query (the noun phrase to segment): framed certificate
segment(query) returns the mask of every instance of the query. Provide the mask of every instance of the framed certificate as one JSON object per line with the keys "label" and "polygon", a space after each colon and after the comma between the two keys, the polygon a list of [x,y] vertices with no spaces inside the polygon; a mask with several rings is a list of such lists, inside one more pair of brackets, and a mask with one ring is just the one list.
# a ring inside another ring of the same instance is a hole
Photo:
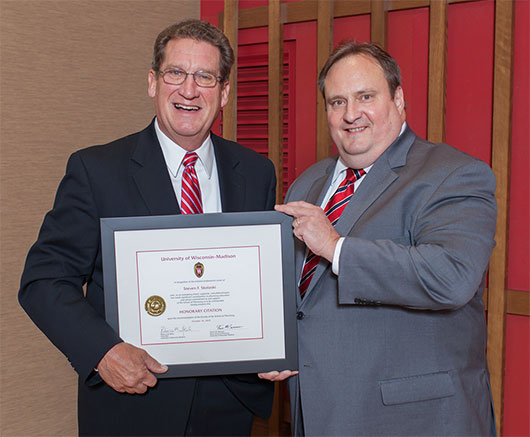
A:
{"label": "framed certificate", "polygon": [[175,377],[262,372],[298,368],[296,334],[296,294],[294,267],[294,249],[291,217],[277,212],[251,212],[186,215],[109,218],[101,218],[101,226],[106,320],[119,334],[124,341],[144,349],[160,362],[169,366],[168,372],[157,377]]}

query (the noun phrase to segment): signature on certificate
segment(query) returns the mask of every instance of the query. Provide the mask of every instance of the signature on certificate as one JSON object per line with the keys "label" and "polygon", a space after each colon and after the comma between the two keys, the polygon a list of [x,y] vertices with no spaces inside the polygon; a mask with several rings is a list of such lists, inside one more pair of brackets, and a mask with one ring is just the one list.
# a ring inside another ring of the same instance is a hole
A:
{"label": "signature on certificate", "polygon": [[161,339],[176,338],[185,338],[187,333],[193,331],[192,327],[188,325],[179,325],[181,326],[176,326],[169,328],[162,326],[160,330],[160,335]]}
{"label": "signature on certificate", "polygon": [[221,331],[226,330],[230,330],[239,329],[243,328],[243,326],[232,324],[217,324],[216,327],[217,330]]}
{"label": "signature on certificate", "polygon": [[235,336],[234,331],[245,328],[244,327],[244,326],[233,324],[216,324],[215,329],[210,331],[210,337],[233,337]]}

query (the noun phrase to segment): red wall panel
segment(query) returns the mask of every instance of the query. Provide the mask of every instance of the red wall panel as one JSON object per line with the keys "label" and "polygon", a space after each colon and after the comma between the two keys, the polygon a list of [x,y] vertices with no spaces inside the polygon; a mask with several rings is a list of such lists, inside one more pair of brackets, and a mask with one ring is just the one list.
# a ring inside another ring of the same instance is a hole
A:
{"label": "red wall panel", "polygon": [[353,17],[343,17],[334,19],[333,26],[333,47],[335,47],[343,40],[351,39],[359,41],[369,41],[370,37],[370,15],[360,15]]}
{"label": "red wall panel", "polygon": [[427,133],[428,67],[429,12],[427,7],[407,10],[391,12],[388,15],[388,51],[396,60],[400,66],[402,74],[402,82],[406,103],[407,122],[417,135],[425,138]]}
{"label": "red wall panel", "polygon": [[295,173],[298,177],[304,170],[314,163],[316,154],[316,108],[317,90],[315,86],[317,74],[316,43],[316,22],[293,23],[284,26],[284,39],[296,42],[296,57],[295,61],[296,69],[296,119],[295,136],[296,140],[295,153]]}
{"label": "red wall panel", "polygon": [[491,160],[492,101],[493,73],[494,2],[489,0],[469,3],[453,4],[449,6],[448,21],[447,95],[446,106],[446,142],[490,164]]}

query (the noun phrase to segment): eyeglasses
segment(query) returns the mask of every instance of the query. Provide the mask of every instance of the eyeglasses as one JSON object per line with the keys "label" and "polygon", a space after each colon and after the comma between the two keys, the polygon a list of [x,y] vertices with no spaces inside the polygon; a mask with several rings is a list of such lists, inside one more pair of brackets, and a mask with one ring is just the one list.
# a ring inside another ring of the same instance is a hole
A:
{"label": "eyeglasses", "polygon": [[188,75],[192,75],[196,84],[201,87],[209,87],[207,88],[216,87],[217,81],[223,78],[220,76],[216,76],[210,72],[202,71],[191,72],[187,72],[178,68],[170,68],[159,72],[163,79],[166,84],[175,85],[179,85],[185,82]]}

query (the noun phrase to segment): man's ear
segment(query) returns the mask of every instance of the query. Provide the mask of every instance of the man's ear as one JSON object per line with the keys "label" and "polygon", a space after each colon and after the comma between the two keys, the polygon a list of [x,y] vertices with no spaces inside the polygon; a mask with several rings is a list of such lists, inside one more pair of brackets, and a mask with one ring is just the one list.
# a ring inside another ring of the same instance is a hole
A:
{"label": "man's ear", "polygon": [[225,83],[221,85],[221,108],[225,106],[228,102],[230,87],[229,81],[226,81]]}
{"label": "man's ear", "polygon": [[394,98],[394,103],[399,113],[402,114],[405,108],[405,103],[403,90],[401,86],[398,86],[395,91]]}
{"label": "man's ear", "polygon": [[151,69],[148,74],[148,95],[152,98],[156,97],[156,92],[157,76],[155,71]]}

